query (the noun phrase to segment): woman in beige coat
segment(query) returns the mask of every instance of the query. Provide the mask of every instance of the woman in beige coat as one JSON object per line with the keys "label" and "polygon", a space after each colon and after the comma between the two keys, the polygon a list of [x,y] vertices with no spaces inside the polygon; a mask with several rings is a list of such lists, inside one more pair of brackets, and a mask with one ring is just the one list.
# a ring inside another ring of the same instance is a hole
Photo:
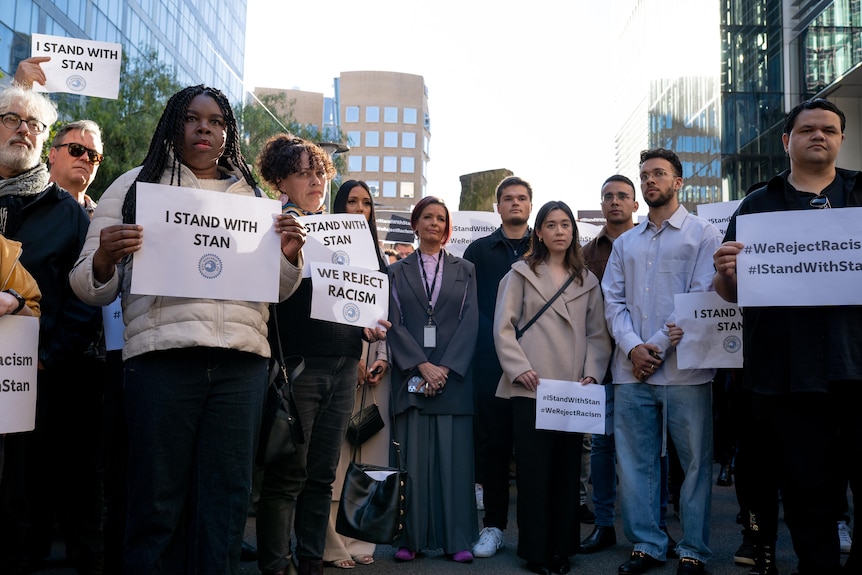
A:
{"label": "woman in beige coat", "polygon": [[[527,569],[541,575],[570,571],[569,556],[575,553],[579,539],[579,481],[582,434],[536,430],[536,391],[540,378],[569,381],[576,385],[600,382],[605,373],[611,353],[611,344],[604,318],[602,293],[597,278],[586,268],[579,244],[574,216],[566,203],[554,201],[544,205],[537,215],[530,248],[523,261],[516,262],[500,283],[494,321],[495,345],[504,372],[497,390],[497,396],[512,399],[518,493],[518,525],[531,527],[519,531],[518,555],[527,561]],[[519,338],[519,333],[565,284],[563,291]]]}

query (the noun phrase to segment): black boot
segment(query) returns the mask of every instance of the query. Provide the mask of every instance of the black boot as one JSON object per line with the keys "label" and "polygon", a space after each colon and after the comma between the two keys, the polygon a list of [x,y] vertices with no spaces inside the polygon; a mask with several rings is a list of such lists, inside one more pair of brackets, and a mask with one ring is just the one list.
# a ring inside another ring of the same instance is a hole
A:
{"label": "black boot", "polygon": [[749,575],[779,575],[775,559],[775,549],[774,545],[757,545],[755,549],[755,563],[753,568],[749,571]]}
{"label": "black boot", "polygon": [[323,575],[323,563],[322,559],[318,559],[304,558],[300,557],[299,560],[298,571],[298,575]]}
{"label": "black boot", "polygon": [[732,474],[731,467],[729,463],[722,463],[717,479],[716,484],[719,486],[732,486],[733,484]]}

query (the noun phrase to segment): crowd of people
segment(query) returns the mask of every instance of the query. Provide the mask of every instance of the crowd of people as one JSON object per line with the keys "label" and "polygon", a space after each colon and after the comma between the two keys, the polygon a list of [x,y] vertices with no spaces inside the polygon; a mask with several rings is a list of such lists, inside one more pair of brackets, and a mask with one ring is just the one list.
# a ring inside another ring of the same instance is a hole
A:
{"label": "crowd of people", "polygon": [[[640,154],[640,192],[649,214],[636,226],[637,186],[624,175],[612,175],[600,187],[605,226],[582,248],[575,215],[563,200],[544,203],[530,228],[533,191],[526,179],[507,176],[495,190],[501,226],[456,257],[445,249],[454,227],[445,201],[432,195],[418,200],[409,218],[416,240],[384,251],[376,233],[373,193],[364,182],[348,179],[336,193],[332,213],[361,215],[368,224],[378,272],[390,277],[389,316],[370,329],[312,318],[312,279],[303,275],[306,216],[327,216],[326,196],[336,171],[330,156],[314,143],[285,133],[269,138],[255,164],[262,180],[279,198],[283,209],[272,220],[280,245],[278,303],[132,294],[135,255],[146,243],[146,231],[136,218],[139,182],[251,197],[265,196],[241,149],[238,126],[229,102],[218,89],[201,85],[184,88],[169,98],[141,165],[120,176],[94,202],[87,190],[105,156],[98,126],[87,119],[64,124],[50,143],[49,168],[39,159],[58,111],[49,99],[28,87],[40,77],[38,62],[27,61],[20,81],[0,90],[0,314],[39,317],[38,390],[35,431],[0,436],[0,573],[39,571],[59,525],[69,563],[80,573],[238,573],[251,494],[256,491],[257,562],[264,575],[321,575],[325,566],[347,569],[375,562],[375,545],[338,534],[334,520],[345,469],[354,451],[344,436],[365,388],[374,391],[386,424],[363,448],[363,460],[383,465],[403,463],[410,477],[403,528],[393,560],[407,563],[438,549],[457,564],[493,556],[504,544],[514,460],[519,530],[517,552],[527,570],[540,575],[569,573],[575,553],[593,554],[617,543],[616,496],[631,557],[617,569],[621,575],[644,573],[677,557],[677,575],[703,575],[712,556],[709,539],[714,450],[713,403],[716,370],[679,368],[676,349],[685,336],[675,319],[674,295],[714,291],[729,302],[737,300],[737,214],[862,206],[862,177],[834,165],[844,136],[845,114],[823,98],[803,102],[788,113],[783,136],[791,168],[750,191],[724,234],[679,203],[684,168],[675,152],[657,147]],[[744,540],[735,558],[755,575],[774,575],[779,498],[803,575],[859,573],[862,567],[854,549],[843,567],[837,528],[847,512],[847,491],[860,485],[862,426],[853,411],[862,390],[862,313],[859,306],[819,306],[813,293],[811,307],[743,307],[745,367],[719,376],[742,387],[732,404],[737,424],[729,454],[721,456],[723,485],[736,481]],[[604,388],[615,404],[613,434],[593,436],[591,454],[583,459],[584,434],[537,429],[537,393],[544,379]],[[256,467],[255,457],[271,360],[280,356],[302,356],[306,368],[292,384],[304,441],[292,456]],[[108,352],[101,308],[120,300],[124,329],[122,351]],[[580,542],[582,461],[589,462],[595,512],[593,533]],[[670,495],[681,516],[682,538],[676,542],[666,530]],[[480,531],[475,484],[482,484],[484,514]]]}

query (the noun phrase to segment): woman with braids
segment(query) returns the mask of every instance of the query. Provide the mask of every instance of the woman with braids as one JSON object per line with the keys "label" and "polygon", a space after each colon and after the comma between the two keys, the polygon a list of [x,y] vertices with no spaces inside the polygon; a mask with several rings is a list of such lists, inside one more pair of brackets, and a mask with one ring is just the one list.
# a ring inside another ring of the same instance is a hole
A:
{"label": "woman with braids", "polygon": [[[325,538],[331,503],[332,485],[353,404],[363,340],[375,341],[385,336],[380,329],[371,329],[311,319],[312,281],[305,277],[293,297],[279,304],[276,311],[281,328],[281,342],[285,355],[299,355],[305,359],[305,369],[293,383],[295,403],[306,441],[299,445],[294,457],[267,465],[263,471],[256,521],[259,566],[264,575],[288,575],[296,570],[291,551],[291,526],[295,535],[298,570],[301,575],[322,575]],[[336,172],[329,155],[314,143],[286,134],[280,134],[269,138],[260,154],[257,163],[261,176],[282,195],[283,212],[304,216],[325,213],[324,196],[329,180]],[[367,249],[377,249],[369,240]]]}
{"label": "woman with braids", "polygon": [[[267,337],[268,306],[264,303],[130,294],[133,269],[132,254],[142,248],[144,229],[135,223],[136,182],[150,182],[254,197],[256,183],[240,151],[236,120],[227,99],[219,90],[201,85],[181,90],[169,99],[142,165],[120,176],[103,195],[93,217],[79,261],[69,276],[74,290],[85,303],[105,306],[121,294],[126,330],[123,350],[125,407],[129,433],[128,514],[125,537],[124,564],[126,575],[162,573],[239,574],[239,559],[251,485],[253,450],[259,431],[270,353]],[[305,230],[291,215],[276,215],[273,229],[281,237],[280,298],[286,299],[299,283]]]}

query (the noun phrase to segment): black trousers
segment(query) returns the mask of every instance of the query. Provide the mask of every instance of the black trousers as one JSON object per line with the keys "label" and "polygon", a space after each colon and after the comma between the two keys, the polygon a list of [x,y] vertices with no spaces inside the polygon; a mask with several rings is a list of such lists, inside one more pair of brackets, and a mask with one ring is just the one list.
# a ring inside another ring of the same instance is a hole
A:
{"label": "black trousers", "polygon": [[474,428],[476,451],[476,474],[477,482],[483,485],[485,511],[483,521],[484,527],[495,527],[505,531],[507,525],[509,501],[509,466],[513,451],[512,410],[511,401],[495,397],[496,390],[502,371],[498,369],[474,369],[474,403],[475,407]]}
{"label": "black trousers", "polygon": [[811,574],[826,575],[841,572],[840,553],[836,522],[843,515],[846,505],[847,477],[853,486],[859,482],[860,459],[862,455],[862,425],[858,413],[859,400],[862,396],[862,381],[830,383],[829,393],[805,393],[778,395],[753,394],[751,398],[751,425],[741,439],[741,452],[749,449],[752,492],[749,503],[760,528],[760,542],[771,543],[775,541],[777,530],[778,506],[777,497],[769,495],[781,490],[785,517],[799,562],[799,575]]}
{"label": "black trousers", "polygon": [[553,557],[567,557],[575,553],[580,539],[580,526],[578,510],[580,503],[578,486],[580,475],[580,465],[583,434],[540,430],[535,429],[536,400],[529,398],[511,398],[513,413],[518,492],[517,517],[519,529],[518,556],[529,562],[548,565]]}

